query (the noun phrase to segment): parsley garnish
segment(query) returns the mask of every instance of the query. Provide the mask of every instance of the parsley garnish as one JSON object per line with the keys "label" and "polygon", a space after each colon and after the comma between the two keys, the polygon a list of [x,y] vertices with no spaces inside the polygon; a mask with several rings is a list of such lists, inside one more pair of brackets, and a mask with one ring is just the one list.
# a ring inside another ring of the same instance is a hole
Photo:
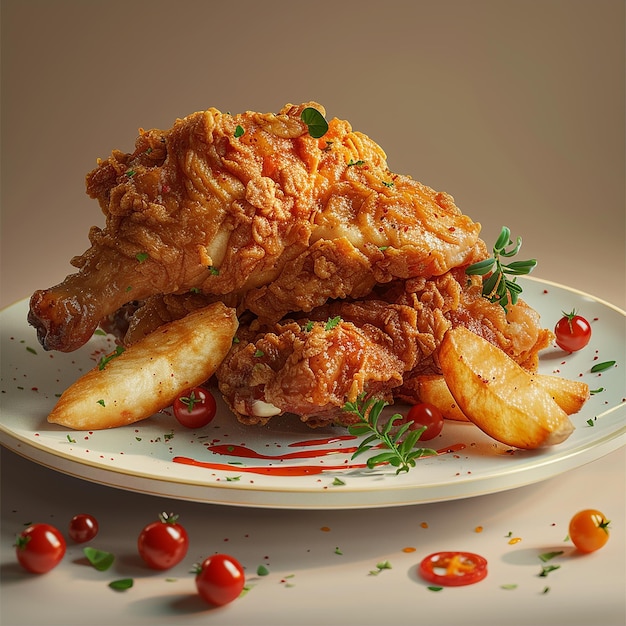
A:
{"label": "parsley garnish", "polygon": [[307,125],[309,134],[312,138],[321,138],[328,130],[328,124],[323,115],[316,109],[311,107],[306,107],[301,114],[301,120]]}
{"label": "parsley garnish", "polygon": [[149,257],[149,254],[145,252],[141,252],[136,254],[136,259],[141,263],[145,262]]}
{"label": "parsley garnish", "polygon": [[237,125],[234,133],[234,137],[237,138],[238,138],[244,135],[245,131],[243,127],[241,125]]}
{"label": "parsley garnish", "polygon": [[124,579],[120,579],[112,581],[107,585],[112,589],[119,591],[124,591],[128,589],[133,587],[134,581],[132,578],[126,578]]}
{"label": "parsley garnish", "polygon": [[342,320],[343,319],[339,316],[335,316],[337,317],[329,318],[327,321],[324,328],[327,331],[332,329],[336,327]]}
{"label": "parsley garnish", "polygon": [[395,414],[383,425],[379,427],[379,419],[382,411],[387,404],[385,400],[374,398],[366,399],[365,393],[361,393],[355,402],[346,402],[343,409],[357,416],[360,421],[348,427],[349,433],[357,436],[368,435],[360,444],[352,456],[352,459],[372,449],[374,441],[379,440],[382,447],[388,450],[369,458],[366,463],[367,467],[371,469],[378,465],[388,463],[396,468],[396,474],[409,471],[415,464],[415,459],[425,456],[436,455],[436,451],[428,448],[416,448],[415,446],[426,427],[408,432],[413,422],[404,423],[394,434],[392,430],[395,422],[402,419],[401,414]]}
{"label": "parsley garnish", "polygon": [[355,166],[361,167],[362,166],[366,163],[365,162],[364,160],[356,160],[350,159],[350,160],[347,165],[348,167]]}
{"label": "parsley garnish", "polygon": [[109,569],[112,565],[115,559],[114,555],[112,553],[100,550],[90,547],[85,547],[83,550],[84,554],[91,565],[99,571],[104,571]]}
{"label": "parsley garnish", "polygon": [[615,361],[614,360],[612,361],[608,361],[600,363],[597,364],[592,367],[591,367],[590,371],[593,373],[601,372],[606,370],[609,369],[615,365]]}
{"label": "parsley garnish", "polygon": [[501,257],[509,258],[517,254],[521,247],[522,241],[521,236],[517,238],[515,247],[506,249],[513,244],[510,238],[510,229],[504,226],[493,248],[493,256],[473,264],[466,268],[466,274],[485,276],[491,272],[490,276],[483,281],[482,293],[490,302],[499,303],[505,310],[510,298],[511,304],[515,304],[522,290],[521,286],[517,284],[516,278],[508,279],[507,275],[517,276],[529,274],[538,263],[535,259],[524,261],[516,261],[506,264],[502,263]]}
{"label": "parsley garnish", "polygon": [[121,355],[125,351],[124,347],[120,345],[116,347],[115,351],[106,356],[101,358],[98,364],[98,370],[104,370],[106,366],[113,359]]}

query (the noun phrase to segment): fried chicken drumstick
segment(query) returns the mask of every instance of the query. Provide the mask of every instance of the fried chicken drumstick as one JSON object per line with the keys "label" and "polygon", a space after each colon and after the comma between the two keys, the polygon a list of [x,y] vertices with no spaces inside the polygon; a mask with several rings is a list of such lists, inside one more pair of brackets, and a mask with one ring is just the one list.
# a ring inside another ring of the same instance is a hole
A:
{"label": "fried chicken drumstick", "polygon": [[309,311],[330,299],[366,297],[376,285],[398,279],[436,276],[486,256],[477,225],[459,211],[451,197],[389,170],[383,150],[367,136],[352,130],[348,122],[333,118],[322,138],[313,138],[300,114],[308,106],[326,113],[319,104],[286,105],[278,114],[246,113],[234,116],[211,109],[179,119],[170,130],[141,130],[132,154],[115,151],[87,176],[87,193],[98,201],[107,221],[102,229],[93,226],[89,235],[91,247],[71,263],[79,269],[57,286],[32,294],[29,317],[44,348],[69,352],[86,343],[99,323],[130,301],[144,301],[153,296],[199,292],[243,311],[249,310],[266,323],[276,322],[292,311]]}

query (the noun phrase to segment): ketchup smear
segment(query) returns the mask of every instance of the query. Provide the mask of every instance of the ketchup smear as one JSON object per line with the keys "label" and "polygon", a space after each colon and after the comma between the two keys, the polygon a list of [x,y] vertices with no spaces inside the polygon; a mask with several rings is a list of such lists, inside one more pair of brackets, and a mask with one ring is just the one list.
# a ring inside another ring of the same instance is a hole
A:
{"label": "ketchup smear", "polygon": [[[225,463],[206,462],[183,456],[175,456],[172,461],[176,463],[220,471],[235,471],[266,475],[285,476],[298,476],[315,475],[327,471],[362,469],[367,467],[366,463],[353,464],[346,461],[340,465],[301,465],[235,466]],[[221,444],[206,446],[210,452],[224,456],[275,461],[281,463],[287,460],[324,457],[336,454],[353,454],[358,447],[327,447],[319,449],[309,449],[277,455],[269,455],[260,453],[243,445]],[[317,446],[326,446],[340,441],[356,439],[353,435],[337,436],[322,439],[307,440],[290,443],[289,447],[311,448]],[[465,448],[465,444],[455,444],[436,451],[438,455],[457,452]]]}

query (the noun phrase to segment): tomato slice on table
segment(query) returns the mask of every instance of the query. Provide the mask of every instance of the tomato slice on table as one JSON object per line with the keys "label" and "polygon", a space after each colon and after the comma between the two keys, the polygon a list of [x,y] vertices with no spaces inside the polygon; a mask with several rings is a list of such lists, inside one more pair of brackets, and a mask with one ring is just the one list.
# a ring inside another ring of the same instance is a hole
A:
{"label": "tomato slice on table", "polygon": [[430,583],[443,586],[461,586],[476,583],[484,579],[487,575],[487,561],[484,557],[470,552],[445,551],[430,554],[421,561],[419,568],[420,575]]}

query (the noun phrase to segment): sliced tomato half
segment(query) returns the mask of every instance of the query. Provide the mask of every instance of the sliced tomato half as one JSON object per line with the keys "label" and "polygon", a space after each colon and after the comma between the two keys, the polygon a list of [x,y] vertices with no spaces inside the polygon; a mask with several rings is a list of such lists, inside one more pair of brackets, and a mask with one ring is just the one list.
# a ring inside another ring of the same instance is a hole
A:
{"label": "sliced tomato half", "polygon": [[487,575],[487,561],[484,557],[470,552],[450,551],[444,551],[431,554],[424,558],[419,565],[419,573],[424,579],[433,584],[444,586],[462,586],[476,583],[484,579]]}

